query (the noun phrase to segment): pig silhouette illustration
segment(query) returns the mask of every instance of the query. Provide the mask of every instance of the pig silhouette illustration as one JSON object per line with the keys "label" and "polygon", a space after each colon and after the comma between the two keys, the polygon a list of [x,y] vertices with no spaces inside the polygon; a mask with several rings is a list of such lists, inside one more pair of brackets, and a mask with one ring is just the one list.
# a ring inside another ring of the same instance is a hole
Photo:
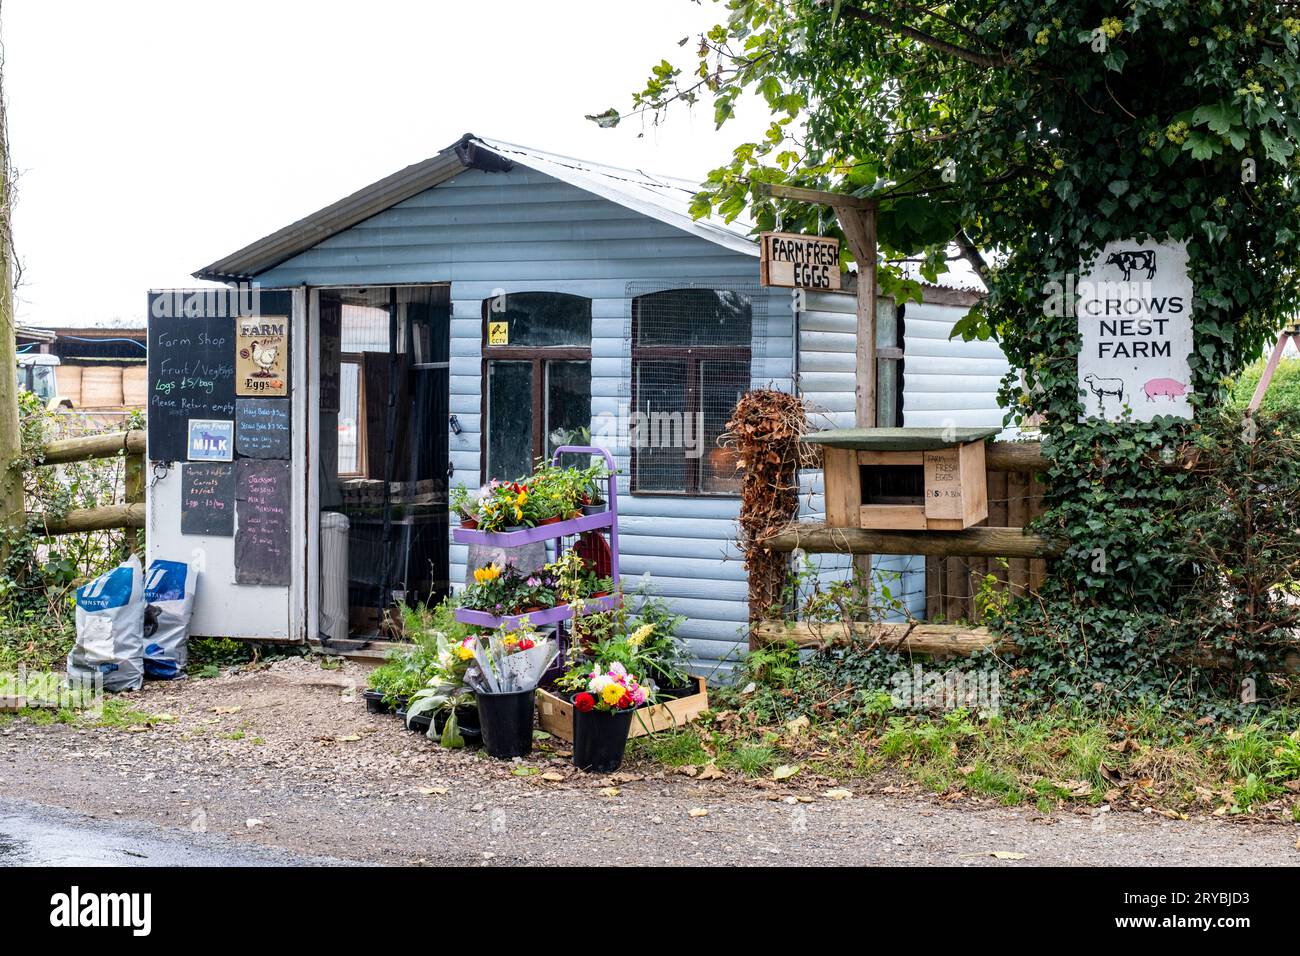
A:
{"label": "pig silhouette illustration", "polygon": [[1142,388],[1148,402],[1153,401],[1157,396],[1172,400],[1184,396],[1187,391],[1187,386],[1175,380],[1166,378],[1158,378],[1147,381]]}

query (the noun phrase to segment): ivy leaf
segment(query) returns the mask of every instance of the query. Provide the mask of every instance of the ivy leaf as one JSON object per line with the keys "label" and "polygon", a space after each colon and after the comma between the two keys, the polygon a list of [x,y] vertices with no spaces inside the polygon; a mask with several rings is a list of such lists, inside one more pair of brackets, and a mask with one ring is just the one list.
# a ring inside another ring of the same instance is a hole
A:
{"label": "ivy leaf", "polygon": [[1268,128],[1261,128],[1260,137],[1266,156],[1273,161],[1284,164],[1294,151],[1293,145]]}

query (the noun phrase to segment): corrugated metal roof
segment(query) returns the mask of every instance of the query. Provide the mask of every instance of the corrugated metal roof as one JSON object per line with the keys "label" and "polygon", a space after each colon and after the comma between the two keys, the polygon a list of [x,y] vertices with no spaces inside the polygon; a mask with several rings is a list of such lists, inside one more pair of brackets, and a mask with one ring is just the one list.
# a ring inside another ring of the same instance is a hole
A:
{"label": "corrugated metal roof", "polygon": [[471,167],[504,171],[514,162],[730,249],[757,257],[758,245],[749,235],[753,227],[738,220],[730,224],[691,218],[689,204],[700,186],[687,180],[607,166],[468,134],[433,157],[408,167],[231,254],[193,273],[196,278],[223,281],[252,278],[370,217],[443,182]]}

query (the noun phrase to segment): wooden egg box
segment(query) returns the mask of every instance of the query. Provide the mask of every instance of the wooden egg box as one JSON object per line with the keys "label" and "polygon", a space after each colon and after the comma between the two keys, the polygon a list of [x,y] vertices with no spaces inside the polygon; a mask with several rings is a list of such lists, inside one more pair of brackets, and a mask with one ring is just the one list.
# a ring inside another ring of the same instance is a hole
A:
{"label": "wooden egg box", "polygon": [[984,440],[998,429],[879,428],[838,430],[807,436],[806,441],[823,445],[827,525],[834,527],[852,527],[876,530],[915,530],[942,531],[962,530],[988,519],[987,477]]}

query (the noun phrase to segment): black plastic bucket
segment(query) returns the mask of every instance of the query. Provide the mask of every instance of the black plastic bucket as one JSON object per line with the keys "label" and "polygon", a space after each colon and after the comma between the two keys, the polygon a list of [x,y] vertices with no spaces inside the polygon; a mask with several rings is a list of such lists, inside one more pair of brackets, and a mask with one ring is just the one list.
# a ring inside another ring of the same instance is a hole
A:
{"label": "black plastic bucket", "polygon": [[611,773],[619,769],[622,763],[632,719],[634,715],[634,709],[609,712],[593,710],[584,713],[575,707],[573,711],[573,760],[576,767],[586,772]]}
{"label": "black plastic bucket", "polygon": [[501,759],[508,759],[525,756],[531,753],[533,744],[534,690],[520,692],[497,694],[475,692],[484,747],[490,756]]}

